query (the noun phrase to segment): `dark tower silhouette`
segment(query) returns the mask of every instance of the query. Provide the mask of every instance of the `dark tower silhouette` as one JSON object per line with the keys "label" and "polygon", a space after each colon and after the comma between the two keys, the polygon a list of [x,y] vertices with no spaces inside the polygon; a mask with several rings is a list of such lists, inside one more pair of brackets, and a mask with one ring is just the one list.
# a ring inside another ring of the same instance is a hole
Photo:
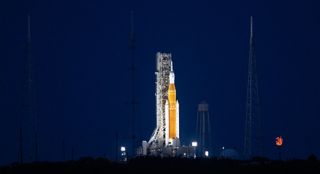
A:
{"label": "dark tower silhouette", "polygon": [[243,152],[246,159],[253,157],[261,155],[262,150],[261,147],[261,132],[261,126],[260,103],[258,87],[258,83],[256,65],[256,61],[254,44],[253,25],[253,18],[251,15],[250,22],[250,32],[249,51],[248,74],[247,94],[246,105],[246,112],[245,125],[244,148]]}
{"label": "dark tower silhouette", "polygon": [[39,144],[38,139],[38,115],[36,111],[36,102],[35,75],[34,68],[35,62],[32,57],[31,54],[31,18],[29,14],[28,17],[28,28],[27,47],[27,67],[28,65],[27,72],[27,76],[28,74],[27,81],[28,88],[27,90],[28,96],[27,103],[28,109],[27,113],[33,121],[33,136],[34,140],[33,145],[34,149],[33,150],[34,155],[33,159],[34,161],[38,161]]}
{"label": "dark tower silhouette", "polygon": [[211,129],[209,111],[209,105],[204,101],[202,101],[198,106],[197,119],[197,123],[196,128],[197,138],[200,156],[205,156],[205,151],[209,151],[211,146]]}
{"label": "dark tower silhouette", "polygon": [[38,115],[36,111],[36,93],[35,88],[34,65],[35,63],[31,56],[31,18],[29,14],[28,16],[28,39],[27,43],[28,55],[27,53],[28,59],[28,80],[29,106],[29,110],[31,118],[32,120],[33,118],[34,138],[34,161],[38,161],[39,142],[38,141]]}
{"label": "dark tower silhouette", "polygon": [[18,158],[20,163],[24,162],[25,155],[24,148],[25,150],[24,144],[25,146],[24,139],[24,134],[27,134],[28,131],[23,131],[29,127],[25,126],[24,122],[29,119],[31,109],[30,104],[30,98],[32,91],[31,92],[32,86],[32,75],[31,71],[32,67],[31,62],[31,57],[30,53],[31,45],[31,21],[30,16],[28,13],[27,20],[27,35],[26,39],[25,58],[26,62],[25,63],[24,75],[27,75],[24,77],[23,88],[23,95],[22,108],[22,112],[20,113],[19,124],[19,152],[19,156]]}
{"label": "dark tower silhouette", "polygon": [[31,19],[29,14],[27,20],[27,31],[26,50],[26,54],[24,74],[25,75],[24,79],[23,94],[23,101],[22,112],[20,121],[19,140],[19,160],[22,164],[25,159],[29,161],[38,161],[38,151],[39,147],[38,138],[38,117],[36,111],[36,96],[34,76],[34,61],[31,55]]}
{"label": "dark tower silhouette", "polygon": [[135,122],[136,108],[137,100],[136,102],[135,89],[135,75],[136,71],[135,62],[135,42],[134,23],[134,13],[132,10],[130,13],[130,24],[129,43],[129,48],[131,59],[130,73],[131,75],[131,99],[130,103],[131,107],[131,129],[132,147],[132,156],[136,155],[135,154],[136,141],[135,132]]}

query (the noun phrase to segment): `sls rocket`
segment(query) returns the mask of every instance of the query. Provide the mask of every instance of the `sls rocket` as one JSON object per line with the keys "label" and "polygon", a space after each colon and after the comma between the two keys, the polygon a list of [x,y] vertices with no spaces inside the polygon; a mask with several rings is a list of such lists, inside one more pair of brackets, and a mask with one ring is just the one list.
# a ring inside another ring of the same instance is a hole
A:
{"label": "sls rocket", "polygon": [[166,131],[166,145],[172,145],[178,143],[179,137],[179,103],[177,99],[176,101],[176,96],[175,79],[175,75],[173,71],[173,64],[171,60],[171,69],[169,77],[169,78],[168,99],[165,104],[165,109]]}
{"label": "sls rocket", "polygon": [[163,148],[167,146],[180,146],[179,135],[179,104],[176,99],[175,76],[173,69],[172,57],[170,53],[164,53],[158,52],[156,58],[157,62],[155,76],[156,74],[156,94],[155,92],[156,100],[156,127],[153,132],[149,141],[148,142],[151,153],[156,153],[159,148]]}

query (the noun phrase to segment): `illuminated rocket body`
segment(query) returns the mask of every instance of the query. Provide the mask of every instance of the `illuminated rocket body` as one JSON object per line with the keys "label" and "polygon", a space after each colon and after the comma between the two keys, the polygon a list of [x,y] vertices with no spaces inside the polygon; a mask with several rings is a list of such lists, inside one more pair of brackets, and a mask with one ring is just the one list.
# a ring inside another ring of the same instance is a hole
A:
{"label": "illuminated rocket body", "polygon": [[175,76],[173,69],[173,65],[171,57],[171,54],[165,53],[157,53],[157,64],[156,69],[157,67],[156,76],[156,94],[155,92],[156,100],[156,111],[157,125],[148,143],[151,149],[156,149],[168,146],[179,146],[180,142],[179,141],[179,104],[176,99]]}
{"label": "illuminated rocket body", "polygon": [[172,144],[175,139],[179,138],[179,104],[177,100],[176,99],[176,90],[174,80],[175,80],[175,76],[173,70],[173,65],[171,60],[171,69],[169,77],[169,81],[168,98],[166,105],[165,114],[168,115],[168,119],[167,117],[168,123],[166,129],[167,131],[168,129],[166,137],[168,137],[167,141],[165,142]]}

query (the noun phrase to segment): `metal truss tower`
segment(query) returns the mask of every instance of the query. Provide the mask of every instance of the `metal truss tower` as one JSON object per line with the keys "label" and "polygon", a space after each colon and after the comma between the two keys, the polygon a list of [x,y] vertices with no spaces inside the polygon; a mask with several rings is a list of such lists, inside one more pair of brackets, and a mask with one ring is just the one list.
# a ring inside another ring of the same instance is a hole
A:
{"label": "metal truss tower", "polygon": [[157,63],[156,67],[157,71],[155,72],[156,78],[156,119],[157,117],[156,124],[156,128],[153,133],[148,143],[155,147],[164,147],[166,142],[165,143],[166,137],[166,125],[165,106],[167,99],[168,101],[169,78],[171,67],[172,58],[171,60],[171,54],[161,53],[157,53]]}
{"label": "metal truss tower", "polygon": [[[31,19],[29,14],[28,17],[28,25],[27,23],[28,28],[26,46],[26,60],[25,64],[26,66],[24,70],[25,75],[23,99],[23,105],[22,112],[19,125],[19,163],[23,163],[24,159],[32,161],[38,161],[39,142],[38,137],[39,128],[38,123],[38,116],[36,110],[36,96],[34,76],[34,62],[31,55]],[[26,150],[30,148],[30,150]]]}
{"label": "metal truss tower", "polygon": [[261,149],[262,143],[262,127],[260,111],[260,103],[258,87],[258,83],[256,65],[256,61],[254,44],[253,25],[253,18],[251,15],[250,22],[250,41],[248,69],[248,79],[247,90],[246,109],[245,128],[244,145],[244,149],[243,153],[245,158],[248,159],[254,156],[259,156],[262,152],[262,147]]}
{"label": "metal truss tower", "polygon": [[132,156],[134,156],[136,151],[136,145],[135,126],[136,107],[137,103],[135,93],[135,76],[136,72],[135,59],[135,42],[134,23],[134,13],[132,10],[130,13],[130,24],[129,43],[129,48],[131,59],[131,65],[130,69],[131,77],[131,99],[130,103],[131,107],[131,129],[132,147]]}
{"label": "metal truss tower", "polygon": [[196,128],[197,138],[200,155],[200,156],[205,157],[205,151],[209,151],[211,146],[211,128],[209,112],[209,105],[204,101],[202,101],[198,106],[197,119],[197,123]]}
{"label": "metal truss tower", "polygon": [[185,156],[191,150],[186,147],[182,147],[180,144],[180,124],[179,103],[177,99],[175,83],[175,75],[173,65],[172,57],[171,53],[164,53],[158,52],[156,55],[156,83],[155,95],[156,101],[156,127],[153,132],[149,141],[142,141],[142,145],[139,149],[139,154],[144,156],[149,155],[153,156],[170,157]]}
{"label": "metal truss tower", "polygon": [[176,99],[175,76],[173,69],[173,65],[172,58],[170,53],[163,53],[157,52],[157,62],[155,76],[156,74],[156,120],[157,124],[155,129],[148,143],[151,146],[149,147],[154,153],[158,153],[156,151],[169,146],[176,147],[180,147],[179,134],[179,103]]}

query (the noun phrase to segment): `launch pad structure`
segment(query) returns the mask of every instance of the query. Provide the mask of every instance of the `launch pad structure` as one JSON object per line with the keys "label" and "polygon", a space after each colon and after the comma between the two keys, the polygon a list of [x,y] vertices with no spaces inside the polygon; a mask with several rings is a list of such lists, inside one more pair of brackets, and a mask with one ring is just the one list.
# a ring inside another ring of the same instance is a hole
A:
{"label": "launch pad structure", "polygon": [[153,132],[149,141],[142,141],[142,147],[138,151],[138,155],[165,156],[178,156],[187,155],[187,152],[190,152],[187,147],[180,145],[179,132],[179,103],[176,97],[175,79],[175,75],[173,70],[173,66],[172,55],[169,53],[161,53],[159,51],[156,55],[156,91],[155,95],[156,99],[156,127]]}

